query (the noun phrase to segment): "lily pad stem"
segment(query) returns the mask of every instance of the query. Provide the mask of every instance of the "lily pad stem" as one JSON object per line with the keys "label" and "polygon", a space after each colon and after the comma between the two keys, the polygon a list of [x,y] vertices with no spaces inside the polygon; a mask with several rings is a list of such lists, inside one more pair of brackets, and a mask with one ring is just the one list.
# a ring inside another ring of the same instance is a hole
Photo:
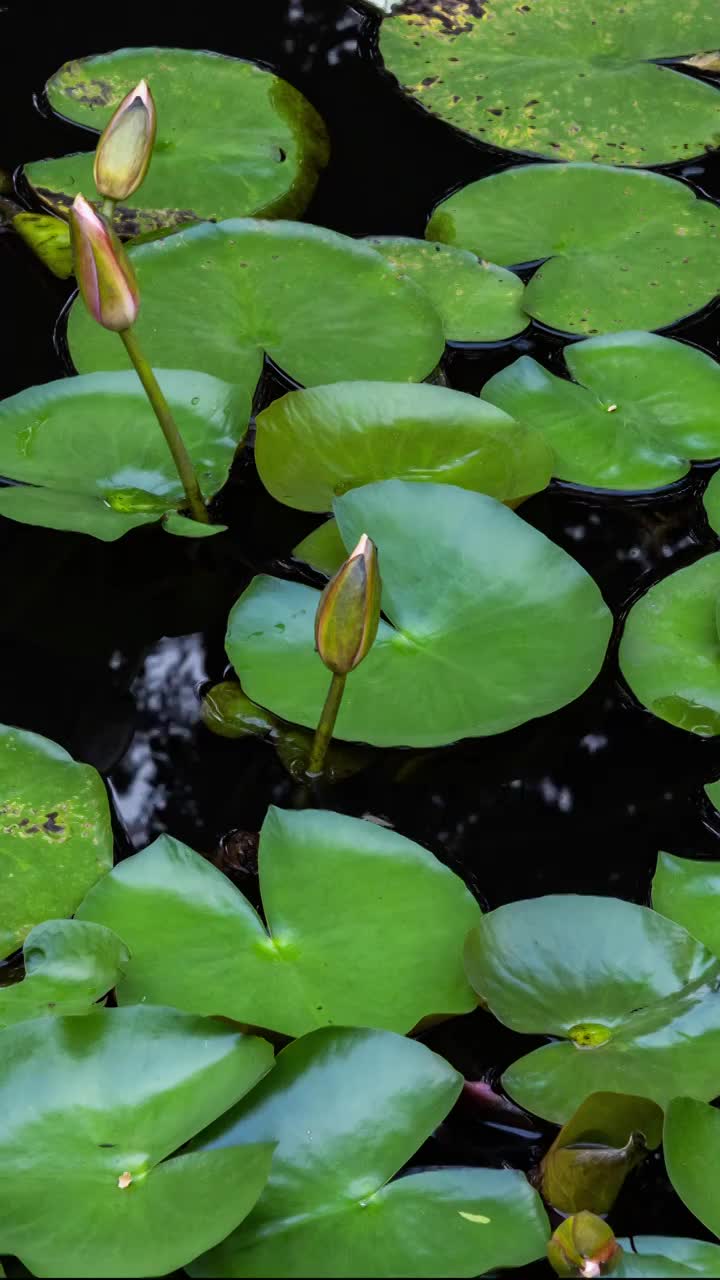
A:
{"label": "lily pad stem", "polygon": [[201,523],[209,523],[209,519],[193,464],[167,402],[149,363],[142,353],[132,328],[120,332],[120,336],[151,404],[163,433],[185,491],[192,518]]}
{"label": "lily pad stem", "polygon": [[110,197],[103,198],[102,213],[112,229],[116,201]]}
{"label": "lily pad stem", "polygon": [[322,775],[325,758],[332,737],[344,690],[347,676],[343,674],[334,673],[315,734],[308,764],[308,774],[311,779],[317,779]]}

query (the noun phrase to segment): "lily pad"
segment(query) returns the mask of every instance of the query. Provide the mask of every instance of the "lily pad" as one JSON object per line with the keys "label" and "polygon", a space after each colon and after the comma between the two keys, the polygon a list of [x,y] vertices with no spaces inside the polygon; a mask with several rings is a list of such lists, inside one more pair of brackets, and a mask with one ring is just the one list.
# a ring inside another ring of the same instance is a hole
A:
{"label": "lily pad", "polygon": [[484,387],[482,397],[542,434],[555,451],[554,474],[560,479],[598,488],[647,490],[669,484],[688,472],[691,460],[720,456],[720,421],[716,407],[720,399],[720,366],[705,353],[689,345],[645,332],[631,332],[590,339],[567,346],[563,355],[573,382],[550,373],[527,355],[494,376]]}
{"label": "lily pad", "polygon": [[20,237],[52,273],[62,279],[68,279],[73,273],[73,259],[68,224],[54,216],[21,211],[12,218],[12,226]]}
{"label": "lily pad", "polygon": [[555,329],[587,336],[607,332],[661,329],[697,311],[720,293],[720,209],[706,200],[697,198],[690,187],[657,173],[630,171],[592,164],[544,164],[514,167],[468,185],[437,206],[426,231],[428,238],[470,249],[479,256],[507,266],[544,260],[526,287],[522,306],[532,317]]}
{"label": "lily pad", "polygon": [[[133,528],[155,522],[185,503],[184,490],[157,420],[134,371],[91,374],[32,387],[0,402],[0,473],[23,484],[0,489],[0,514],[22,522],[85,533],[105,541],[115,540]],[[196,468],[202,490],[208,498],[225,483],[238,443],[245,435],[250,412],[252,388],[229,385],[204,374],[177,370],[160,370],[159,379]],[[187,528],[168,524],[169,532],[188,534]],[[202,526],[203,533],[219,532],[224,526]]]}
{"label": "lily pad", "polygon": [[674,1189],[693,1214],[717,1237],[720,1233],[720,1111],[691,1096],[683,1096],[675,1099],[670,1105],[666,1118],[664,1137],[664,1149],[667,1168]]}
{"label": "lily pad", "polygon": [[524,285],[515,274],[490,262],[481,261],[472,253],[443,244],[403,237],[370,237],[366,241],[382,254],[398,274],[414,280],[428,295],[442,317],[446,341],[460,343],[479,343],[499,341],[516,335],[527,327],[529,319],[522,306]]}
{"label": "lily pad", "polygon": [[[366,532],[378,546],[383,587],[382,606],[389,623],[382,620],[372,651],[348,680],[337,724],[336,737],[379,745],[434,746],[464,737],[498,733],[564,705],[585,690],[601,667],[612,622],[595,582],[567,554],[495,499],[452,486],[391,480],[352,490],[333,503],[341,535],[348,552]],[[226,642],[228,654],[247,696],[287,720],[314,728],[327,692],[328,674],[314,648],[313,622],[320,594],[312,587],[264,576],[256,577],[231,611]]]}
{"label": "lily pad", "polygon": [[10,954],[22,943],[34,926],[46,920],[72,914],[90,886],[112,866],[113,844],[109,805],[103,781],[93,767],[75,762],[61,746],[36,734],[0,724],[0,896],[2,900],[2,918],[0,922],[0,959]]}
{"label": "lily pad", "polygon": [[470,981],[494,1014],[513,1030],[562,1038],[521,1058],[503,1074],[505,1088],[520,1105],[555,1123],[564,1123],[590,1094],[607,1090],[644,1096],[664,1108],[681,1089],[705,1100],[716,1096],[720,1071],[720,961],[681,927],[650,909],[610,897],[555,895],[513,903],[486,914],[468,939],[466,957]]}
{"label": "lily pad", "polygon": [[708,521],[712,530],[716,533],[720,534],[720,472],[715,472],[710,479],[703,497],[703,501]]}
{"label": "lily pad", "polygon": [[716,810],[720,811],[720,780],[707,784],[704,789],[709,800]]}
{"label": "lily pad", "polygon": [[459,1094],[463,1079],[443,1060],[422,1045],[384,1031],[342,1028],[318,1030],[282,1050],[271,1077],[194,1144],[207,1153],[243,1142],[277,1142],[268,1186],[246,1223],[217,1248],[188,1267],[191,1277],[254,1277],[476,1276],[498,1267],[520,1267],[542,1256],[550,1230],[539,1197],[521,1174],[503,1169],[437,1168],[391,1180],[448,1113]]}
{"label": "lily pad", "polygon": [[476,1003],[464,973],[462,956],[465,934],[480,920],[480,909],[461,880],[418,845],[373,823],[324,811],[285,811],[271,807],[261,829],[259,871],[267,929],[245,898],[217,868],[181,843],[165,835],[143,852],[125,860],[86,897],[78,916],[109,926],[127,942],[133,959],[118,992],[119,1003],[164,1003],[196,1013],[216,1014],[293,1036],[330,1023],[377,1026],[407,1032],[426,1015],[468,1012]]}
{"label": "lily pad", "polygon": [[[216,225],[202,224],[129,250],[143,301],[135,330],[154,366],[198,370],[251,388],[256,385],[266,352],[291,378],[305,385],[366,378],[394,381],[421,381],[433,371],[445,348],[441,320],[426,294],[410,281],[398,277],[370,245],[310,224],[233,219]],[[116,336],[97,325],[79,300],[69,312],[68,335],[72,357],[79,372],[128,368],[128,356]]]}
{"label": "lily pad", "polygon": [[655,583],[636,603],[629,612],[619,650],[619,663],[624,676],[637,699],[655,715],[678,727],[704,737],[720,734],[720,641],[716,621],[716,603],[720,590],[720,553],[713,553]]}
{"label": "lily pad", "polygon": [[454,484],[505,500],[520,499],[546,487],[552,474],[553,452],[542,436],[474,396],[440,386],[363,382],[345,382],[286,394],[258,415],[255,456],[260,478],[273,497],[289,506],[317,512],[330,510],[334,497],[376,480],[400,479]]}
{"label": "lily pad", "polygon": [[487,0],[479,6],[471,0],[435,0],[430,5],[411,0],[382,25],[380,46],[386,67],[396,75],[402,87],[431,112],[488,145],[561,159],[648,167],[686,159],[717,146],[720,139],[720,98],[713,87],[654,62],[715,49],[720,41],[720,18],[714,0],[691,0],[681,9],[662,0],[626,0],[621,6],[608,0],[546,0],[519,5],[513,0]]}
{"label": "lily pad", "polygon": [[333,575],[345,560],[347,552],[334,517],[333,516],[315,529],[293,548],[292,554],[294,558],[304,562],[329,577]]}
{"label": "lily pad", "polygon": [[700,1277],[714,1280],[720,1269],[720,1246],[710,1243],[693,1239],[656,1236],[633,1236],[632,1239],[620,1238],[619,1242],[624,1251],[620,1265],[614,1273],[616,1277],[636,1277],[641,1280],[675,1280],[679,1277]]}
{"label": "lily pad", "polygon": [[243,1146],[233,1142],[221,1152],[186,1153],[167,1158],[254,1086],[273,1064],[270,1045],[217,1023],[167,1009],[140,1007],[94,1011],[83,1017],[37,1019],[0,1032],[0,1252],[16,1254],[34,1275],[65,1277],[164,1276],[225,1237],[250,1210],[266,1181],[273,1149],[266,1143]]}
{"label": "lily pad", "polygon": [[716,955],[720,955],[720,862],[682,858],[666,853],[660,853],[652,886],[653,907],[663,915],[681,925]]}
{"label": "lily pad", "polygon": [[[143,78],[149,82],[157,107],[158,130],[150,170],[139,191],[116,210],[118,228],[129,237],[206,218],[216,220],[235,216],[294,217],[305,210],[329,154],[324,122],[305,97],[288,83],[256,64],[205,51],[167,48],[129,48],[65,63],[48,81],[45,92],[55,112],[84,127],[101,132],[124,97]],[[45,205],[65,213],[78,191],[93,193],[93,152],[26,164],[25,176]]]}
{"label": "lily pad", "polygon": [[0,1028],[47,1014],[84,1014],[116,984],[127,968],[129,954],[123,942],[111,931],[99,925],[72,920],[51,920],[36,926],[25,939],[24,950],[25,978],[20,982],[0,989]]}

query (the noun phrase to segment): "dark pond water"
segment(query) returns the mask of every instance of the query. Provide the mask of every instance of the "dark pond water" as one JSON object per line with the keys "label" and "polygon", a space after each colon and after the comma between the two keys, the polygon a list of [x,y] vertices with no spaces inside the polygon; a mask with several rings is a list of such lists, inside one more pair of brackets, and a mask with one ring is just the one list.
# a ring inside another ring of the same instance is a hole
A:
{"label": "dark pond water", "polygon": [[[280,566],[314,521],[276,505],[263,491],[247,457],[238,467],[223,504],[232,531],[197,545],[153,529],[138,530],[114,545],[0,521],[4,603],[0,617],[0,719],[49,735],[106,774],[116,803],[119,848],[126,855],[166,829],[210,855],[228,830],[257,831],[269,803],[290,803],[293,787],[268,745],[215,739],[199,723],[199,690],[226,669],[223,636],[227,612],[255,570]],[[463,876],[485,906],[548,892],[593,892],[647,902],[657,850],[720,857],[720,820],[703,796],[703,783],[720,776],[720,741],[701,741],[656,720],[636,704],[619,679],[614,645],[599,679],[580,700],[552,716],[486,741],[465,741],[443,751],[377,753],[369,769],[324,797],[328,805],[351,814],[377,816],[431,849]],[[66,59],[130,44],[193,46],[263,61],[302,89],[324,116],[332,136],[333,155],[306,218],[346,233],[422,235],[430,210],[448,191],[517,160],[464,139],[402,98],[373,57],[374,20],[332,0],[264,0],[231,8],[123,8],[116,18],[64,6],[55,16],[29,5],[1,12],[0,168],[10,172],[23,161],[90,147],[88,132],[44,115],[36,104],[46,78]],[[620,624],[631,602],[648,584],[720,545],[705,523],[700,497],[710,468],[697,466],[688,478],[653,495],[609,498],[558,485],[523,506],[522,515],[574,555],[597,580]],[[48,276],[14,237],[0,233],[3,328],[0,394],[7,395],[66,371],[53,335],[68,289]],[[491,1126],[468,1104],[461,1104],[422,1152],[425,1162],[508,1163],[529,1169],[540,1151],[538,1134],[515,1134]],[[496,1078],[529,1044],[481,1012],[436,1029],[425,1038],[472,1078]],[[617,1231],[703,1235],[667,1185],[660,1156],[633,1175],[612,1218]],[[534,325],[512,343],[450,350],[445,362],[450,385],[477,392],[492,373],[526,351],[560,372],[562,340]],[[719,355],[718,307],[673,330],[673,334]],[[715,199],[720,198],[720,158],[667,169]],[[284,388],[269,370],[259,395],[267,400]]]}

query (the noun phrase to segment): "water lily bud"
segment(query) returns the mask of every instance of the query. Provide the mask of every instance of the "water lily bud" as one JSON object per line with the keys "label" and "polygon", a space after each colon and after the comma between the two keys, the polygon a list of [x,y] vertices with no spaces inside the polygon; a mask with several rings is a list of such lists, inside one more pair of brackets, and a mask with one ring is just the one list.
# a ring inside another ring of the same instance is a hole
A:
{"label": "water lily bud", "polygon": [[98,323],[110,330],[119,332],[130,328],[137,318],[140,301],[135,275],[120,242],[111,229],[82,195],[77,195],[70,211],[70,228],[75,272],[81,294],[88,309]]}
{"label": "water lily bud", "polygon": [[607,1222],[586,1210],[566,1219],[556,1230],[547,1246],[548,1258],[557,1275],[564,1277],[583,1277],[592,1278],[610,1275],[619,1265],[623,1251]]}
{"label": "water lily bud", "polygon": [[379,623],[381,586],[376,545],[364,534],[351,554],[324,589],[317,610],[315,628],[316,647],[324,664],[337,675],[345,675],[354,669],[368,653],[375,639]]}
{"label": "water lily bud", "polygon": [[96,148],[94,164],[94,179],[99,195],[114,200],[125,200],[139,188],[148,171],[156,133],[156,109],[148,83],[143,79],[120,103],[102,134]]}

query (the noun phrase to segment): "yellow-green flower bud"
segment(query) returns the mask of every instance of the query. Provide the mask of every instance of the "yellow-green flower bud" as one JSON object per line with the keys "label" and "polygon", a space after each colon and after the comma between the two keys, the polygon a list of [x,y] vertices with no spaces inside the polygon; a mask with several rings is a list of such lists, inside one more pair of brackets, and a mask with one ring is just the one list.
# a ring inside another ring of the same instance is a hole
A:
{"label": "yellow-green flower bud", "polygon": [[379,625],[381,586],[376,545],[364,534],[351,554],[325,588],[321,596],[316,615],[315,630],[316,648],[324,664],[337,675],[347,675],[364,659],[373,644]]}
{"label": "yellow-green flower bud", "polygon": [[135,275],[117,236],[82,195],[77,195],[70,210],[70,229],[75,273],[81,294],[86,306],[97,322],[107,329],[119,332],[130,328],[137,318],[140,301]]}
{"label": "yellow-green flower bud", "polygon": [[548,1258],[557,1275],[564,1277],[585,1277],[590,1279],[610,1275],[619,1265],[623,1251],[607,1223],[597,1216],[587,1211],[582,1211],[561,1223],[554,1233],[547,1247]]}
{"label": "yellow-green flower bud", "polygon": [[157,125],[155,105],[148,83],[143,79],[120,103],[102,134],[97,145],[94,163],[94,180],[100,196],[114,200],[125,200],[137,190],[146,176],[151,160]]}

